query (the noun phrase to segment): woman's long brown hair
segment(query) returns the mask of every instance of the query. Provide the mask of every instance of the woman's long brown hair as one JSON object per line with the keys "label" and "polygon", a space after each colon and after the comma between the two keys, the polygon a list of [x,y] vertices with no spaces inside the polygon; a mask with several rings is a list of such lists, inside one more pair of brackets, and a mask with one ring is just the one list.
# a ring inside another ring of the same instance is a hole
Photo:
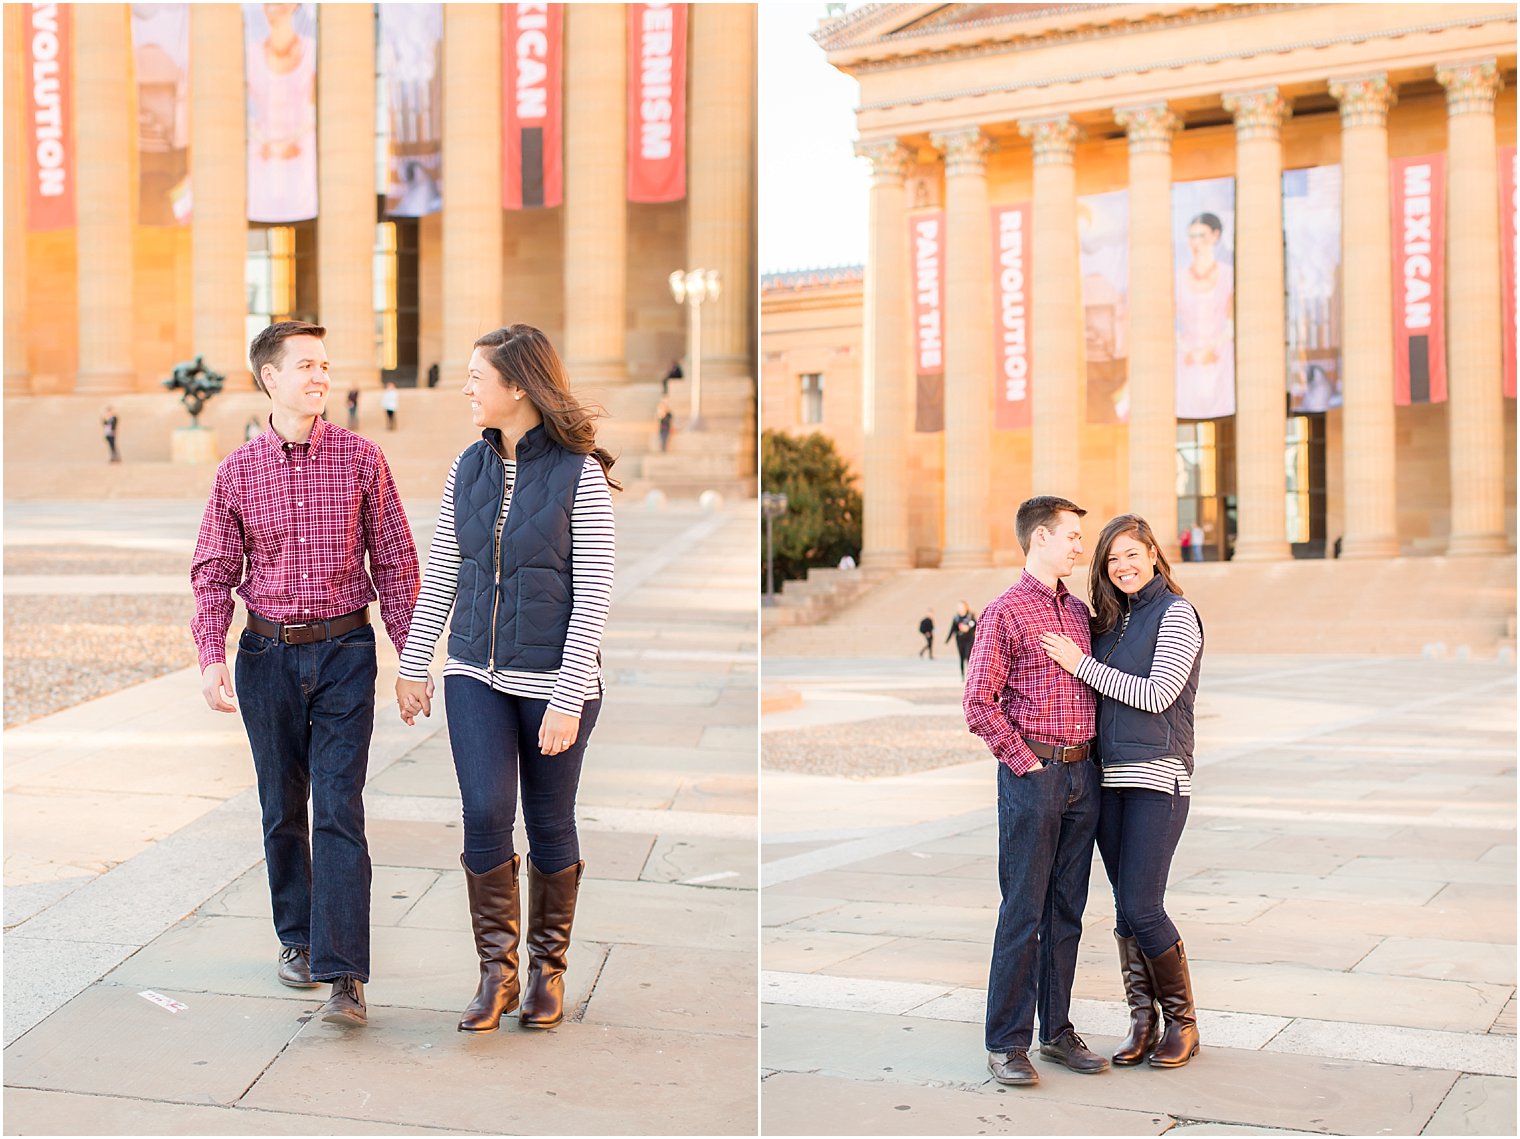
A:
{"label": "woman's long brown hair", "polygon": [[1107,632],[1117,627],[1125,607],[1125,596],[1111,580],[1107,572],[1107,562],[1112,544],[1121,536],[1132,536],[1155,556],[1156,571],[1163,579],[1169,591],[1179,596],[1184,593],[1174,578],[1164,553],[1145,519],[1137,514],[1126,514],[1115,517],[1107,523],[1101,532],[1089,566],[1090,594],[1095,615],[1094,626],[1097,632]]}
{"label": "woman's long brown hair", "polygon": [[571,390],[562,361],[546,336],[537,328],[524,324],[515,324],[483,335],[474,342],[474,347],[485,349],[488,361],[507,386],[520,389],[540,413],[546,433],[556,444],[573,453],[593,456],[599,461],[611,489],[622,490],[622,485],[609,474],[616,458],[596,443],[595,421],[606,413],[600,407],[580,403]]}

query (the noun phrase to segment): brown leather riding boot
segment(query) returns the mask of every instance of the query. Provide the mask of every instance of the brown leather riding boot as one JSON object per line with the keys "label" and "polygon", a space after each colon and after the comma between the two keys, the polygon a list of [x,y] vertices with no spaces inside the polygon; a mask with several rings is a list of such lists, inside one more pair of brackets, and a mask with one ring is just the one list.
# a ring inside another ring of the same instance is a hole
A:
{"label": "brown leather riding boot", "polygon": [[1124,937],[1114,933],[1118,944],[1127,1004],[1130,1010],[1130,1025],[1129,1034],[1114,1053],[1112,1059],[1115,1065],[1125,1066],[1139,1064],[1148,1052],[1155,1047],[1161,1037],[1161,1020],[1145,958],[1134,937]]}
{"label": "brown leather riding boot", "polygon": [[1199,1050],[1200,1046],[1193,995],[1184,947],[1181,940],[1159,957],[1146,958],[1166,1024],[1162,1038],[1151,1053],[1148,1061],[1151,1066],[1169,1068],[1185,1065]]}
{"label": "brown leather riding boot", "polygon": [[465,866],[465,877],[473,931],[480,963],[480,981],[474,998],[462,1015],[457,1029],[467,1032],[490,1032],[498,1029],[501,1016],[516,1009],[519,1000],[518,953],[520,928],[519,857],[514,855],[512,859],[483,874],[476,875]]}
{"label": "brown leather riding boot", "polygon": [[529,857],[529,907],[526,942],[529,958],[528,973],[519,1018],[523,1027],[550,1028],[560,1023],[564,1015],[563,981],[578,890],[585,865],[583,860],[549,875],[542,874]]}

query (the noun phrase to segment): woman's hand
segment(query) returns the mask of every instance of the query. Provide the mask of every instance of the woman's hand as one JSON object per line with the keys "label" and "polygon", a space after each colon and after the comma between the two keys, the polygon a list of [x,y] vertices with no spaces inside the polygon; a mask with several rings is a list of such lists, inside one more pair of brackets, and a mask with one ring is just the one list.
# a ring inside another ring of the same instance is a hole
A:
{"label": "woman's hand", "polygon": [[414,725],[416,715],[420,712],[424,717],[430,717],[431,699],[436,689],[430,676],[426,681],[415,681],[399,678],[396,683],[396,694],[400,716],[403,722],[409,726]]}
{"label": "woman's hand", "polygon": [[1049,657],[1068,673],[1075,674],[1084,654],[1074,641],[1064,635],[1048,632],[1041,635],[1041,644]]}
{"label": "woman's hand", "polygon": [[539,750],[545,757],[562,753],[573,745],[578,737],[580,717],[567,715],[550,708],[544,713],[538,737]]}

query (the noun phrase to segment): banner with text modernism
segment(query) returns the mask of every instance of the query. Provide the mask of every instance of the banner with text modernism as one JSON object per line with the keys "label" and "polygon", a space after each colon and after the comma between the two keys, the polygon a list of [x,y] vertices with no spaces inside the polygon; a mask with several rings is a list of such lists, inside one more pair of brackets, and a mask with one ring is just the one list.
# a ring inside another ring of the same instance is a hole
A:
{"label": "banner with text modernism", "polygon": [[686,74],[687,6],[683,4],[629,4],[627,10],[628,89],[627,194],[629,201],[644,203],[675,202],[686,195]]}

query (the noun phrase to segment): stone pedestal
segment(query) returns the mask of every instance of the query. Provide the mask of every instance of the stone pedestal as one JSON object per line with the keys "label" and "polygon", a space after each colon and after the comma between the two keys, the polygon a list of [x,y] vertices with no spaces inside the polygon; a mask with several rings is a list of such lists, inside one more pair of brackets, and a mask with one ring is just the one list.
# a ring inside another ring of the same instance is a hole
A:
{"label": "stone pedestal", "polygon": [[171,441],[171,461],[177,465],[194,465],[215,464],[219,461],[215,430],[203,427],[189,426],[174,429]]}

